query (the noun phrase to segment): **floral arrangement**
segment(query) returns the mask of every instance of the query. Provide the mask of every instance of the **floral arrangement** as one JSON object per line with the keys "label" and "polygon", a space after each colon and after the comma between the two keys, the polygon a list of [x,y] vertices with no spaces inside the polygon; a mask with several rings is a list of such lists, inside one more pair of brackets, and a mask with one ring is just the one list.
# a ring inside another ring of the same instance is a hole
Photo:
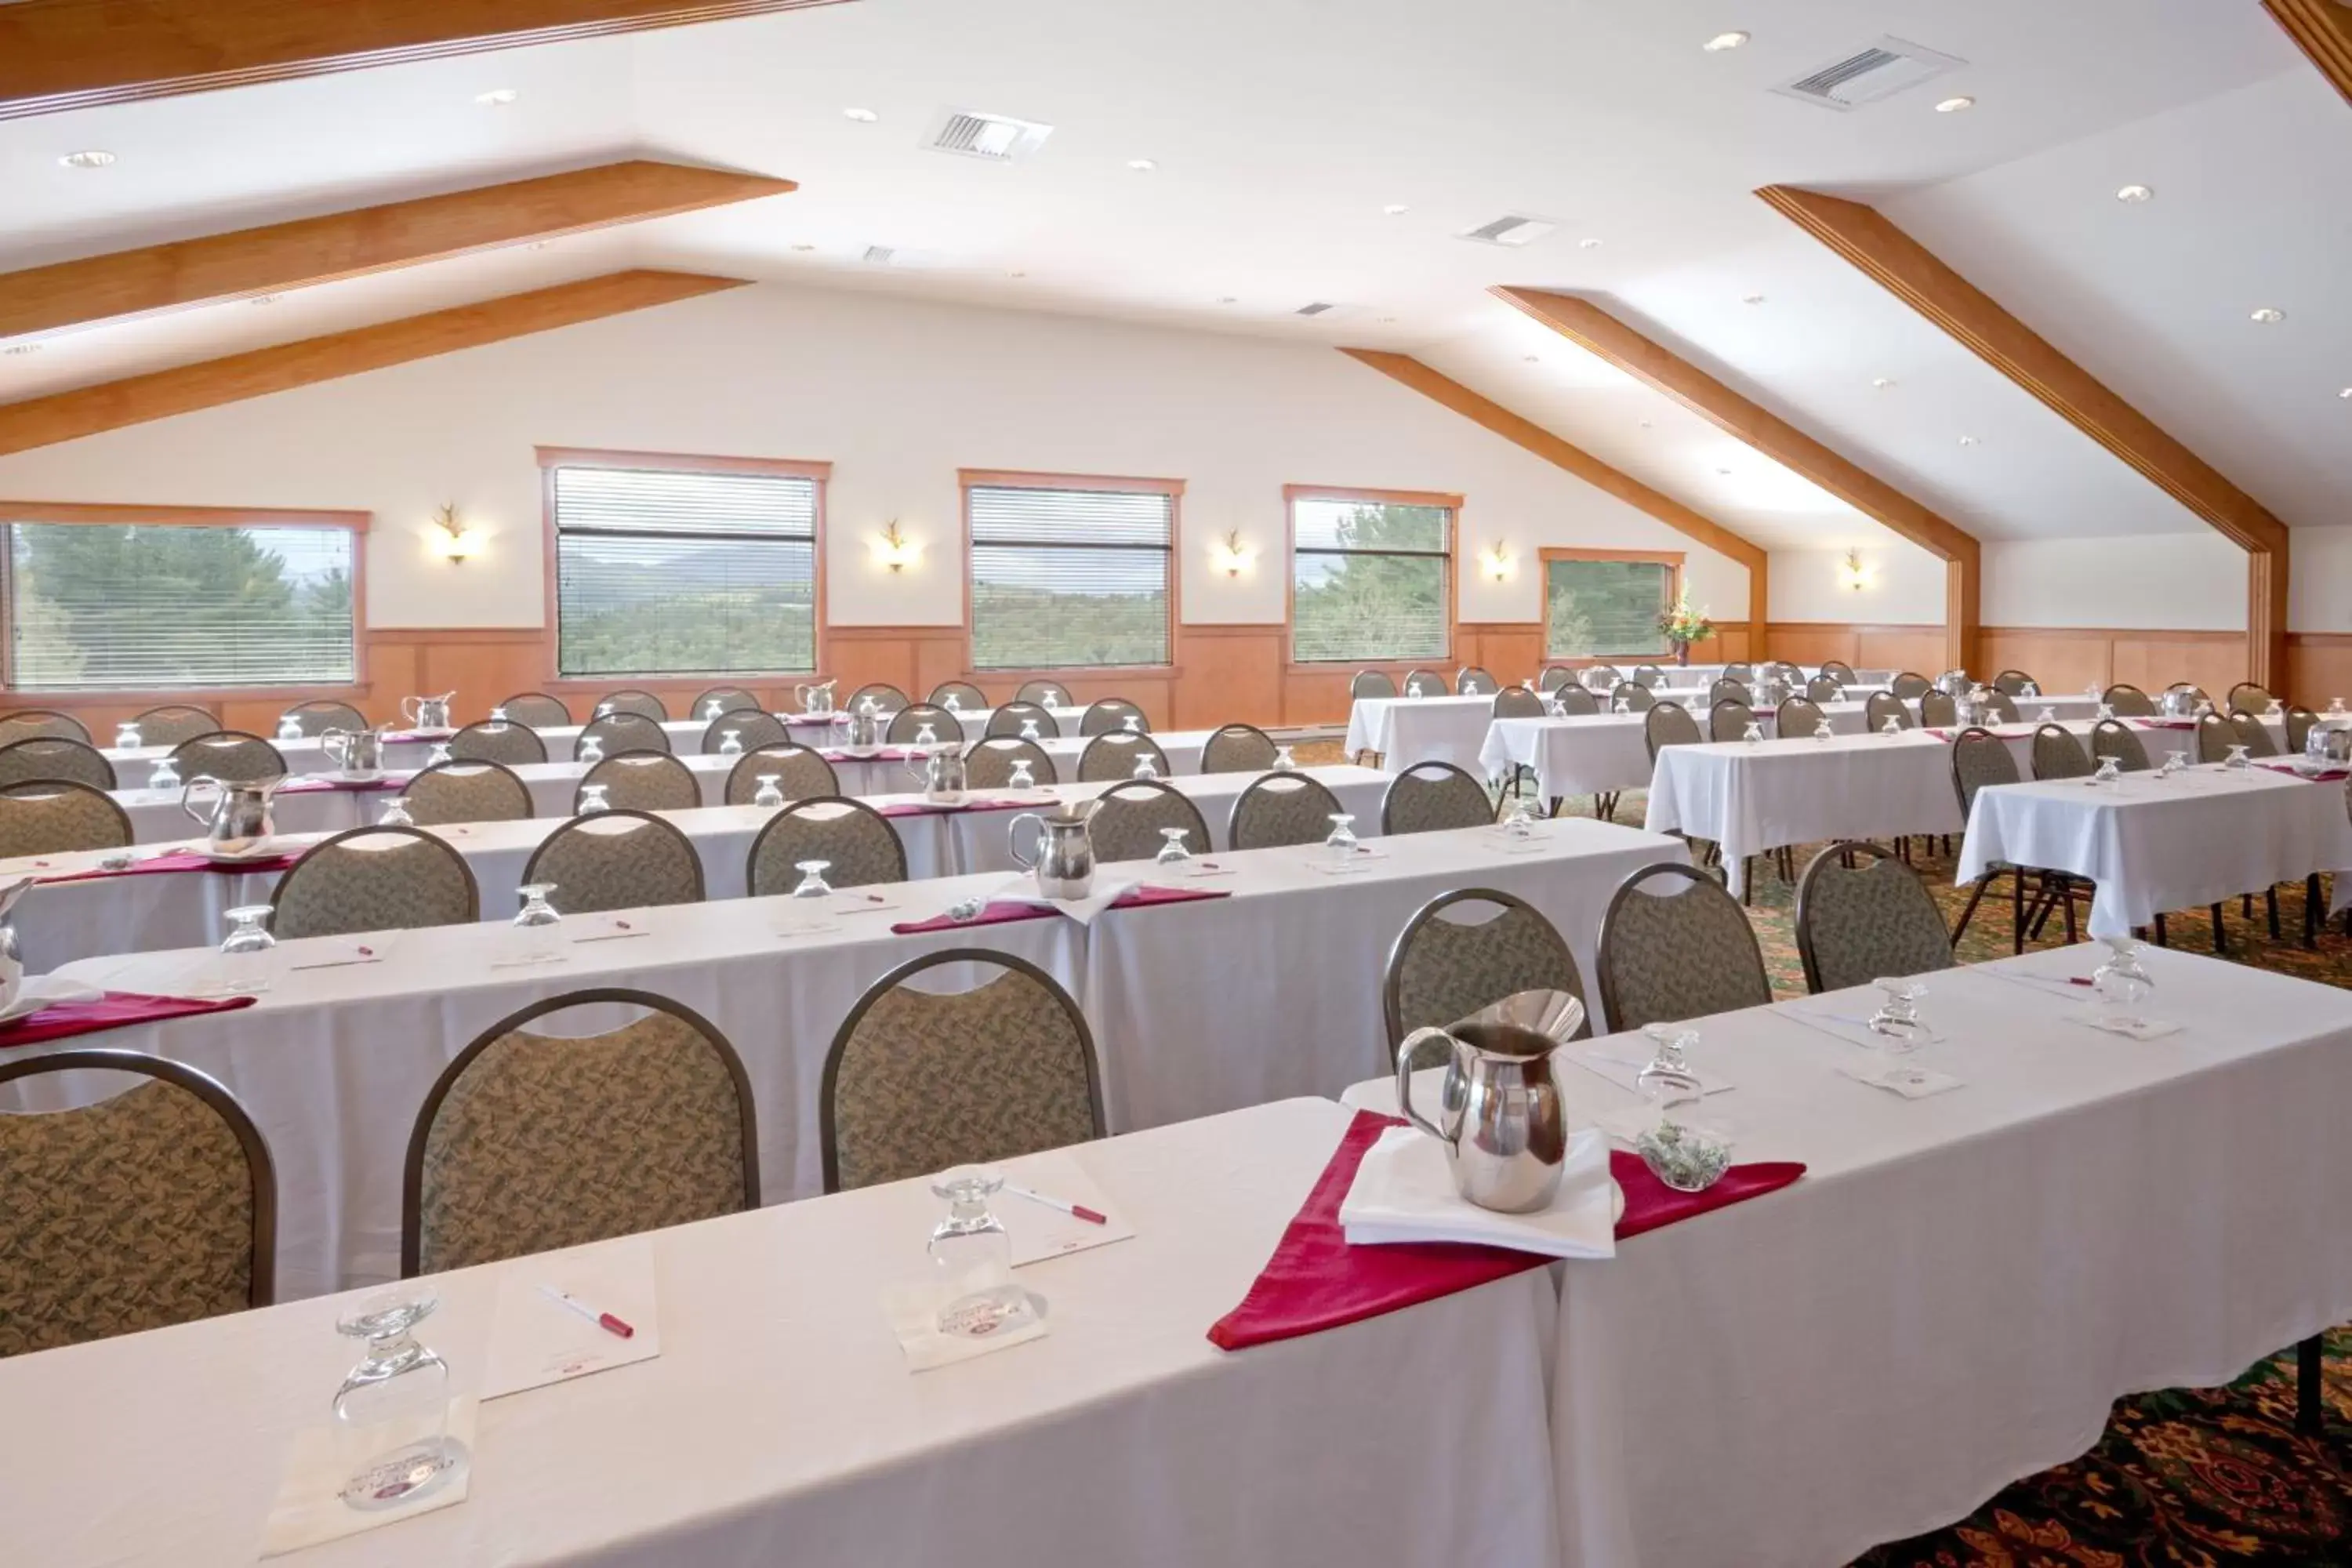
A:
{"label": "floral arrangement", "polygon": [[1715,635],[1715,626],[1704,610],[1693,609],[1685,595],[1678,598],[1672,607],[1659,615],[1656,624],[1662,634],[1672,643],[1685,647],[1706,640]]}

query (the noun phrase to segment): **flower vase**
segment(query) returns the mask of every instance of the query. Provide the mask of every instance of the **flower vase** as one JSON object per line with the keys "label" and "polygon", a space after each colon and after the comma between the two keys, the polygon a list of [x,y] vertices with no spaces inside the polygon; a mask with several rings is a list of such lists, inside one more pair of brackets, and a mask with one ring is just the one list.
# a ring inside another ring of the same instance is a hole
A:
{"label": "flower vase", "polygon": [[1674,643],[1675,653],[1677,665],[1681,667],[1687,667],[1690,662],[1690,642],[1678,640]]}

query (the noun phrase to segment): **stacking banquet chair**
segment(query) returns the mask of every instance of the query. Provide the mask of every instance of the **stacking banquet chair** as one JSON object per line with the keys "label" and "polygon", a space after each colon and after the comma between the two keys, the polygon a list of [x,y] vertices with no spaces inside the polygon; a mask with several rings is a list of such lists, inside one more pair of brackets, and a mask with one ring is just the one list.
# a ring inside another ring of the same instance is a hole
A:
{"label": "stacking banquet chair", "polygon": [[1660,701],[1647,710],[1644,719],[1644,741],[1654,769],[1659,751],[1668,746],[1702,743],[1705,738],[1695,719],[1678,701]]}
{"label": "stacking banquet chair", "polygon": [[930,704],[943,708],[950,707],[950,699],[953,699],[953,706],[958,710],[979,710],[988,709],[990,704],[985,693],[973,683],[957,680],[940,682],[930,694],[928,700]]}
{"label": "stacking banquet chair", "polygon": [[783,721],[771,713],[755,710],[732,710],[709,721],[700,741],[700,751],[708,755],[720,753],[730,732],[740,747],[746,751],[790,741],[790,730]]}
{"label": "stacking banquet chair", "polygon": [[[1601,696],[1584,687],[1571,683],[1558,688],[1549,694],[1549,702],[1557,706],[1560,716],[1591,716],[1600,712]],[[1635,689],[1649,690],[1646,686],[1636,686]]]}
{"label": "stacking banquet chair", "polygon": [[1122,698],[1111,697],[1098,700],[1090,705],[1081,717],[1079,734],[1084,738],[1118,731],[1149,732],[1150,726],[1148,717],[1138,704]]}
{"label": "stacking banquet chair", "polygon": [[146,1053],[79,1048],[0,1062],[0,1085],[63,1074],[106,1074],[105,1083],[137,1080],[104,1099],[67,1110],[0,1112],[0,1357],[34,1352],[269,1305],[273,1300],[277,1190],[270,1150],[251,1120],[224,1087],[195,1068]]}
{"label": "stacking banquet chair", "polygon": [[1080,754],[1076,775],[1077,782],[1099,782],[1134,777],[1139,759],[1149,758],[1157,777],[1169,777],[1172,771],[1164,751],[1147,734],[1115,731],[1096,735]]}
{"label": "stacking banquet chair", "polygon": [[89,743],[92,739],[89,731],[80,721],[68,715],[50,710],[24,710],[0,715],[0,745],[28,738],[46,737],[69,739]]}
{"label": "stacking banquet chair", "polygon": [[1577,685],[1576,670],[1570,667],[1554,664],[1545,666],[1539,673],[1538,687],[1539,693],[1549,696],[1563,687]]}
{"label": "stacking banquet chair", "polygon": [[2272,693],[2260,684],[2248,681],[2235,684],[2228,693],[2227,705],[2230,712],[2261,715],[2268,712],[2274,699]]}
{"label": "stacking banquet chair", "polygon": [[1665,684],[1664,671],[1655,664],[1644,664],[1637,667],[1632,678],[1634,682],[1646,688],[1655,689]]}
{"label": "stacking banquet chair", "polygon": [[1660,700],[1652,688],[1640,682],[1620,681],[1610,691],[1610,704],[1612,711],[1619,710],[1636,713],[1644,713],[1651,710]]}
{"label": "stacking banquet chair", "polygon": [[290,771],[283,757],[271,743],[256,735],[236,731],[220,731],[180,743],[170,754],[176,771],[184,781],[205,775],[231,783],[251,783],[285,775]]}
{"label": "stacking banquet chair", "polygon": [[200,707],[183,704],[167,704],[141,712],[131,721],[138,728],[142,744],[150,746],[172,746],[197,736],[220,731],[221,723],[212,712]]}
{"label": "stacking banquet chair", "polygon": [[1397,695],[1397,687],[1393,679],[1384,672],[1368,669],[1357,673],[1351,679],[1349,692],[1350,700],[1394,699]]}
{"label": "stacking banquet chair", "polygon": [[1832,659],[1824,662],[1818,668],[1820,676],[1836,680],[1842,687],[1859,684],[1859,678],[1853,667],[1844,661]]}
{"label": "stacking banquet chair", "polygon": [[[2011,880],[2012,952],[2021,952],[2028,934],[2038,934],[2053,909],[2063,910],[2068,943],[2078,941],[2074,896],[2079,879],[2062,873],[1998,862],[1977,881],[1950,936],[1956,946],[1986,892],[2005,876]],[[1953,740],[1950,754],[1951,775],[1962,823],[1969,823],[1976,795],[1983,788],[2021,783],[2017,763],[2004,741],[1980,727],[1969,727]],[[2030,880],[2034,888],[2030,905],[2026,896]]]}
{"label": "stacking banquet chair", "polygon": [[544,692],[530,691],[510,696],[496,706],[513,722],[537,729],[569,726],[574,721],[568,707],[559,699]]}
{"label": "stacking banquet chair", "polygon": [[1824,720],[1823,712],[1817,703],[1808,698],[1791,696],[1781,702],[1776,713],[1776,733],[1782,739],[1813,737]]}
{"label": "stacking banquet chair", "polygon": [[1403,695],[1409,699],[1443,696],[1449,689],[1444,681],[1434,673],[1416,668],[1408,671],[1402,685]]}
{"label": "stacking banquet chair", "polygon": [[301,702],[285,710],[280,721],[292,720],[299,726],[304,736],[314,739],[330,730],[354,731],[369,728],[366,719],[355,707],[344,702],[322,700]]}
{"label": "stacking banquet chair", "polygon": [[2198,718],[2196,731],[2196,760],[2200,763],[2218,763],[2226,760],[2230,748],[2239,743],[2238,732],[2227,719],[2217,712],[2209,711]]}
{"label": "stacking banquet chair", "polygon": [[576,761],[593,738],[606,759],[633,752],[669,754],[673,749],[668,733],[661,722],[634,712],[617,710],[595,719],[582,729],[574,742],[573,757]]}
{"label": "stacking banquet chair", "polygon": [[1937,902],[1916,873],[1886,850],[1869,843],[1844,841],[1828,846],[1811,861],[1799,882],[1795,902],[1795,936],[1808,987],[1812,994],[1868,984],[1879,977],[1900,977],[1952,968],[1957,961]]}
{"label": "stacking banquet chair", "polygon": [[2061,725],[2053,723],[2038,726],[2032,738],[2031,757],[2033,773],[2036,781],[2057,780],[2088,776],[2094,770],[2094,764],[2074,735]]}
{"label": "stacking banquet chair", "polygon": [[[1017,956],[978,949],[952,949],[913,960],[881,978],[856,1005],[834,1038],[824,1067],[819,1105],[824,1187],[834,1193],[931,1173],[961,1163],[986,1163],[1101,1138],[1105,1125],[1093,1039],[1076,1004],[1043,969]],[[932,972],[966,964],[994,967],[997,975],[963,991],[931,991],[920,985],[949,979]]]}
{"label": "stacking banquet chair", "polygon": [[2126,683],[2118,683],[2106,688],[2102,700],[2115,715],[2121,717],[2147,717],[2155,715],[2158,710],[2156,702],[2138,687]]}
{"label": "stacking banquet chair", "polygon": [[1251,783],[1235,800],[1229,820],[1228,842],[1234,850],[1321,843],[1333,830],[1331,818],[1343,811],[1336,796],[1320,782],[1304,774],[1269,773]]}
{"label": "stacking banquet chair", "polygon": [[1989,692],[1984,702],[1987,712],[1992,722],[2013,724],[2021,721],[2021,714],[2015,698],[2008,693],[1995,689]]}
{"label": "stacking banquet chair", "polygon": [[402,792],[403,805],[415,824],[422,826],[530,819],[535,815],[535,803],[528,786],[511,770],[499,763],[484,761],[454,761],[425,768],[414,776]]}
{"label": "stacking banquet chair", "polygon": [[[896,711],[884,731],[884,740],[890,745],[925,744],[931,745],[961,744],[963,731],[956,715],[929,704],[911,704]],[[922,739],[925,730],[929,731],[929,741]]]}
{"label": "stacking banquet chair", "polygon": [[1722,678],[1736,680],[1745,684],[1752,682],[1754,676],[1752,668],[1748,663],[1728,662],[1723,668]]}
{"label": "stacking banquet chair", "polygon": [[[1589,667],[1583,672],[1582,683],[1593,689],[1612,690],[1629,680],[1614,664],[1601,662]],[[1647,687],[1656,684],[1635,679],[1633,683]]]}
{"label": "stacking banquet chair", "polygon": [[1818,675],[1804,682],[1804,696],[1815,703],[1843,700],[1844,688],[1836,679],[1826,675]]}
{"label": "stacking banquet chair", "polygon": [[1957,725],[1958,718],[1957,700],[1948,693],[1931,689],[1917,697],[1917,711],[1920,725],[1924,728],[1948,729]]}
{"label": "stacking banquet chair", "polygon": [[759,833],[749,853],[746,879],[750,897],[763,897],[790,892],[800,881],[799,867],[805,862],[824,861],[824,879],[835,889],[902,882],[908,877],[905,848],[889,822],[864,802],[836,795],[799,799],[778,812]]}
{"label": "stacking banquet chair", "polygon": [[133,828],[126,812],[109,794],[89,785],[66,781],[41,780],[0,786],[0,859],[76,851],[129,847],[133,841]]}
{"label": "stacking banquet chair", "polygon": [[[1753,928],[1739,904],[1706,872],[1687,866],[1663,864],[1643,868],[1627,879],[1612,897],[1603,918],[1598,956],[1599,981],[1607,1026],[1611,1030],[1630,1030],[1654,1022],[1673,1022],[1769,1004],[1772,995]],[[1669,892],[1645,892],[1643,884],[1660,880],[1676,885]]]}
{"label": "stacking banquet chair", "polygon": [[1024,682],[1014,693],[1014,700],[1044,705],[1049,696],[1055,708],[1072,706],[1072,699],[1066,685],[1054,680],[1038,679]]}
{"label": "stacking banquet chair", "polygon": [[2285,751],[2291,754],[2301,753],[2305,748],[2310,731],[2317,725],[2318,716],[2313,710],[2297,705],[2289,707],[2284,717]]}
{"label": "stacking banquet chair", "polygon": [[1925,676],[1910,671],[1905,671],[1895,675],[1888,689],[1898,698],[1907,700],[1915,700],[1926,692],[1933,689],[1932,684]]}
{"label": "stacking banquet chair", "polygon": [[2180,681],[2170,684],[2165,690],[2168,697],[2177,693],[2185,694],[2189,700],[2190,710],[2194,711],[2212,706],[2210,698],[2202,687],[2189,681]]}
{"label": "stacking banquet chair", "polygon": [[1416,763],[1397,774],[1384,790],[1381,805],[1381,831],[1384,836],[1486,826],[1493,822],[1495,809],[1485,786],[1455,764],[1432,760]]}
{"label": "stacking banquet chair", "polygon": [[629,714],[652,721],[657,724],[666,722],[669,717],[667,708],[658,696],[639,689],[622,689],[605,694],[597,700],[594,710],[597,715]]}
{"label": "stacking banquet chair", "polygon": [[2235,734],[2235,742],[2246,746],[2250,757],[2273,757],[2279,754],[2279,750],[2259,711],[2239,710],[2231,713],[2229,722]]}
{"label": "stacking banquet chair", "polygon": [[[1525,900],[1506,891],[1475,888],[1453,890],[1436,897],[1412,916],[1391,952],[1383,978],[1382,1003],[1391,1057],[1412,1029],[1452,1025],[1511,996],[1528,991],[1560,991],[1584,1000],[1583,982],[1571,950],[1549,921]],[[1589,1016],[1575,1038],[1592,1033]]]}
{"label": "stacking banquet chair", "polygon": [[1213,731],[1202,745],[1201,770],[1203,773],[1240,772],[1260,772],[1274,767],[1280,751],[1276,742],[1257,727],[1244,723],[1229,723]]}
{"label": "stacking banquet chair", "polygon": [[[444,1069],[418,1111],[404,1166],[401,1268],[404,1278],[561,1248],[749,1210],[760,1202],[755,1110],[748,1078],[734,1047],[712,1024],[679,1003],[637,990],[599,988],[573,992],[534,1003],[488,1026]],[[598,1033],[564,1037],[531,1027],[578,1009],[599,1021],[625,1009],[640,1016]]]}
{"label": "stacking banquet chair", "polygon": [[1546,700],[1542,696],[1524,686],[1514,685],[1494,692],[1490,715],[1491,719],[1519,718],[1538,718],[1545,716],[1548,710]]}
{"label": "stacking banquet chair", "polygon": [[2091,736],[2091,753],[2095,763],[2113,757],[2122,772],[2147,771],[2150,765],[2145,748],[2137,733],[2121,721],[2110,719],[2095,723]]}
{"label": "stacking banquet chair", "polygon": [[1038,738],[1053,738],[1058,735],[1058,721],[1053,713],[1037,704],[1020,701],[1003,703],[992,710],[983,733],[989,737],[1004,736],[1021,738],[1024,724],[1034,723]]}
{"label": "stacking banquet chair", "polygon": [[512,720],[504,721],[484,721],[464,726],[450,737],[446,744],[452,760],[463,762],[487,762],[510,766],[541,763],[549,760],[544,741],[531,726]]}
{"label": "stacking banquet chair", "polygon": [[1731,698],[1722,698],[1711,703],[1708,719],[1708,737],[1713,742],[1739,742],[1749,725],[1757,721],[1755,713],[1746,701]]}
{"label": "stacking banquet chair", "polygon": [[117,788],[117,778],[112,765],[100,751],[84,742],[60,737],[31,737],[0,744],[0,786],[40,781],[62,781],[82,784],[106,792]]}
{"label": "stacking banquet chair", "polygon": [[1057,774],[1052,756],[1035,742],[1014,736],[990,736],[972,742],[964,753],[968,781],[973,788],[1003,788],[1011,786],[1015,764],[1022,762],[1029,763],[1031,782],[1040,786],[1055,784]]}
{"label": "stacking banquet chair", "polygon": [[1464,667],[1457,671],[1454,688],[1456,695],[1492,696],[1500,687],[1495,676],[1482,667]]}
{"label": "stacking banquet chair", "polygon": [[589,769],[575,788],[573,813],[579,813],[592,786],[605,790],[605,804],[610,807],[642,811],[688,810],[702,805],[700,784],[692,771],[673,756],[663,753],[631,752],[607,757]]}
{"label": "stacking banquet chair", "polygon": [[1872,692],[1865,700],[1864,721],[1867,730],[1874,734],[1878,733],[1889,719],[1895,720],[1900,729],[1916,728],[1913,716],[1902,700],[1889,689]]}
{"label": "stacking banquet chair", "polygon": [[[686,712],[688,717],[711,719],[737,712],[763,712],[764,705],[757,695],[746,689],[724,686],[709,689],[695,698]],[[719,706],[716,714],[711,711],[714,702]]]}
{"label": "stacking banquet chair", "polygon": [[2024,694],[2027,688],[2036,684],[2031,676],[2021,670],[2011,668],[2001,671],[1993,678],[1992,689],[2013,698]]}
{"label": "stacking banquet chair", "polygon": [[1097,796],[1097,806],[1087,826],[1097,859],[1105,863],[1151,859],[1161,851],[1170,830],[1182,829],[1184,846],[1194,854],[1205,853],[1213,848],[1205,821],[1194,802],[1172,786],[1160,781],[1131,780],[1112,786]]}
{"label": "stacking banquet chair", "polygon": [[724,805],[736,805],[753,804],[762,776],[775,775],[780,792],[789,800],[837,795],[841,793],[835,771],[821,753],[800,743],[787,742],[750,750],[730,769],[724,794]]}
{"label": "stacking banquet chair", "polygon": [[704,871],[691,841],[674,825],[639,810],[614,810],[569,820],[551,832],[532,853],[520,878],[521,885],[551,885],[548,902],[564,915],[703,901],[705,895]]}
{"label": "stacking banquet chair", "polygon": [[271,932],[280,940],[472,923],[479,918],[478,891],[474,873],[462,856],[441,839],[410,827],[364,826],[334,835],[312,847],[282,876],[272,896]]}
{"label": "stacking banquet chair", "polygon": [[1750,687],[1743,680],[1724,677],[1711,683],[1708,700],[1710,709],[1717,703],[1727,700],[1735,701],[1744,705],[1752,705],[1753,696]]}
{"label": "stacking banquet chair", "polygon": [[888,682],[870,682],[857,688],[841,706],[842,710],[854,714],[862,710],[862,705],[870,700],[877,715],[887,717],[915,705],[906,692]]}

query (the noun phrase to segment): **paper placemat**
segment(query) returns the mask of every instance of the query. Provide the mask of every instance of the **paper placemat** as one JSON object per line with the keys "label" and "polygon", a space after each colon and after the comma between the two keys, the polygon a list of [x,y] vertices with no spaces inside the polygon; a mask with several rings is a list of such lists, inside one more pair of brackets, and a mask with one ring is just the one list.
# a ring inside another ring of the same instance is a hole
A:
{"label": "paper placemat", "polygon": [[2140,1041],[2160,1038],[2181,1031],[2186,1026],[2179,1022],[2158,1018],[2125,1019],[2087,1009],[2064,1016],[2066,1021]]}
{"label": "paper placemat", "polygon": [[652,934],[652,926],[647,913],[642,910],[622,913],[601,912],[565,918],[563,926],[569,941],[576,944],[645,937]]}
{"label": "paper placemat", "polygon": [[1350,1245],[1447,1242],[1499,1247],[1556,1258],[1601,1258],[1614,1257],[1617,1192],[1610,1173],[1606,1138],[1594,1127],[1574,1132],[1565,1153],[1559,1191],[1546,1208],[1527,1214],[1504,1214],[1479,1207],[1458,1196],[1443,1145],[1414,1127],[1389,1127],[1366,1154],[1337,1215]]}
{"label": "paper placemat", "polygon": [[[285,1463],[278,1491],[265,1527],[260,1556],[273,1557],[461,1503],[468,1495],[473,1465],[433,1492],[402,1505],[373,1511],[353,1509],[341,1500],[341,1489],[362,1458],[347,1432],[324,1425],[298,1431]],[[458,1397],[448,1403],[446,1436],[473,1454],[478,1402],[473,1397]],[[373,1431],[378,1451],[390,1453],[402,1445],[397,1426],[389,1424]]]}
{"label": "paper placemat", "polygon": [[1026,1323],[978,1339],[942,1335],[936,1327],[936,1316],[949,1293],[934,1281],[888,1288],[882,1292],[881,1308],[906,1356],[910,1372],[921,1373],[1044,1338],[1049,1330],[1042,1306]]}
{"label": "paper placemat", "polygon": [[[1070,1152],[1059,1151],[1018,1159],[1003,1166],[1009,1187],[991,1201],[992,1209],[1008,1231],[1012,1245],[1012,1263],[1014,1268],[1128,1239],[1137,1233]],[[1097,1225],[1009,1190],[1011,1186],[1021,1186],[1043,1196],[1082,1205],[1106,1216],[1106,1223]]]}
{"label": "paper placemat", "polygon": [[[656,1278],[651,1237],[640,1236],[526,1258],[510,1263],[499,1279],[481,1398],[487,1400],[658,1357],[661,1348]],[[551,1287],[627,1323],[634,1332],[625,1338],[588,1321],[543,1294],[542,1287]]]}
{"label": "paper placemat", "polygon": [[[1570,1043],[1562,1054],[1571,1061],[1631,1093],[1643,1094],[1638,1079],[1641,1071],[1647,1064],[1647,1060],[1587,1049],[1580,1043]],[[1702,1096],[1724,1093],[1737,1087],[1721,1074],[1693,1066],[1692,1070],[1698,1080]]]}
{"label": "paper placemat", "polygon": [[[1868,1020],[1875,1006],[1864,1003],[1854,1005],[1852,1012],[1814,1005],[1783,1005],[1774,1009],[1789,1019],[1872,1050],[1885,1051],[1893,1042],[1892,1037],[1879,1035],[1870,1029]],[[1918,1046],[1941,1043],[1948,1037],[1923,1016],[1926,1032],[1914,1037],[1912,1044]]]}
{"label": "paper placemat", "polygon": [[1962,1080],[1953,1076],[1920,1068],[1900,1060],[1866,1062],[1847,1060],[1836,1064],[1835,1071],[1862,1084],[1891,1091],[1906,1099],[1916,1100],[1963,1086]]}

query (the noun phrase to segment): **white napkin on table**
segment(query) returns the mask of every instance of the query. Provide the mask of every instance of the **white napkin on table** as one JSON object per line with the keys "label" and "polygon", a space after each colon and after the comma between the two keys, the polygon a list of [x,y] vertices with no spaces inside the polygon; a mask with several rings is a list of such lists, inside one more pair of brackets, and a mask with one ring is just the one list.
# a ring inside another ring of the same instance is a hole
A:
{"label": "white napkin on table", "polygon": [[1835,1070],[1866,1086],[1885,1089],[1909,1100],[1920,1099],[1963,1086],[1963,1081],[1953,1076],[1916,1067],[1902,1060],[1847,1061],[1838,1063]]}
{"label": "white napkin on table", "polygon": [[[358,1458],[348,1434],[325,1424],[299,1431],[287,1458],[277,1498],[266,1524],[259,1555],[271,1557],[464,1502],[468,1494],[473,1466],[425,1498],[377,1511],[356,1510],[342,1501],[339,1493]],[[471,1452],[475,1446],[477,1400],[460,1396],[448,1403],[446,1433]],[[378,1435],[387,1452],[398,1444],[397,1426]]]}
{"label": "white napkin on table", "polygon": [[[1590,1049],[1590,1042],[1572,1042],[1563,1054],[1566,1058],[1633,1094],[1643,1093],[1638,1078],[1647,1060]],[[1691,1069],[1697,1080],[1702,1097],[1725,1092],[1736,1086],[1718,1073],[1695,1067]]]}
{"label": "white napkin on table", "polygon": [[1137,884],[1139,878],[1108,876],[1097,867],[1089,896],[1083,900],[1060,900],[1045,897],[1039,890],[1034,874],[1023,873],[986,895],[986,901],[1019,903],[1059,912],[1084,926]]}
{"label": "white napkin on table", "polygon": [[1435,1139],[1413,1127],[1389,1128],[1366,1154],[1338,1215],[1351,1246],[1409,1242],[1456,1242],[1489,1245],[1559,1258],[1607,1258],[1614,1255],[1615,1185],[1610,1174],[1607,1140],[1598,1128],[1582,1128],[1570,1138],[1559,1189],[1549,1207],[1526,1215],[1503,1214],[1479,1207],[1457,1194],[1444,1150]]}
{"label": "white napkin on table", "polygon": [[1027,1323],[979,1339],[942,1334],[937,1327],[937,1314],[946,1303],[947,1291],[934,1281],[885,1288],[881,1300],[882,1310],[900,1345],[911,1372],[928,1371],[1044,1337],[1049,1331],[1045,1310],[1039,1309]]}
{"label": "white napkin on table", "polygon": [[2180,1031],[2185,1026],[2176,1021],[2150,1018],[2126,1019],[2110,1016],[2093,1010],[2084,1010],[2065,1015],[2065,1020],[2144,1042],[2162,1037]]}

